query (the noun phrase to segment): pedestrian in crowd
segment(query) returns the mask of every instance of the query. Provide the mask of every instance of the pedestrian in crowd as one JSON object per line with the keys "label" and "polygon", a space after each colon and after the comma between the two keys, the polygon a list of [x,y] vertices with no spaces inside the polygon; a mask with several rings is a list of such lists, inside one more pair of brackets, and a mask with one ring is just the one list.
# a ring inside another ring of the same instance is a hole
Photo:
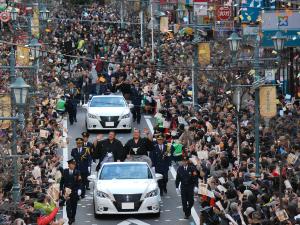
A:
{"label": "pedestrian in crowd", "polygon": [[163,179],[159,180],[158,183],[160,190],[161,197],[164,193],[167,194],[167,188],[168,178],[169,166],[171,166],[172,153],[174,152],[172,145],[167,143],[164,140],[164,136],[160,135],[156,138],[156,142],[154,145],[154,149],[150,153],[150,157],[152,162],[152,166],[155,172],[163,175]]}
{"label": "pedestrian in crowd", "polygon": [[137,81],[135,81],[133,86],[131,90],[131,102],[133,105],[132,111],[133,117],[133,122],[137,121],[137,124],[140,124],[141,118],[141,105],[143,97],[141,91],[140,87],[139,86],[139,82]]}
{"label": "pedestrian in crowd", "polygon": [[189,218],[191,214],[191,210],[194,204],[194,190],[197,189],[198,185],[198,176],[196,168],[190,163],[188,157],[183,157],[183,164],[177,169],[176,182],[175,180],[177,194],[181,194],[181,195],[183,210],[185,214],[185,218],[187,219]]}
{"label": "pedestrian in crowd", "polygon": [[60,96],[60,97],[57,102],[56,105],[56,110],[58,114],[63,115],[64,115],[64,114],[66,110],[66,103],[65,98],[64,96]]}
{"label": "pedestrian in crowd", "polygon": [[75,221],[78,200],[81,195],[82,181],[80,171],[76,169],[76,162],[73,158],[68,161],[68,169],[64,169],[60,183],[60,185],[61,195],[65,197],[66,202],[66,206],[67,216],[69,220],[68,223],[72,225]]}
{"label": "pedestrian in crowd", "polygon": [[91,158],[90,150],[88,147],[84,147],[83,145],[84,141],[83,138],[76,138],[76,148],[73,148],[71,152],[71,156],[73,157],[76,162],[76,169],[80,172],[82,185],[81,189],[81,193],[80,197],[83,198],[85,197],[86,187],[87,187],[89,183],[87,178],[90,174],[91,168],[91,162],[92,156]]}
{"label": "pedestrian in crowd", "polygon": [[103,140],[98,141],[95,148],[95,152],[94,154],[97,159],[99,159],[99,162],[96,168],[96,171],[100,171],[98,170],[100,169],[102,164],[106,162],[118,162],[123,161],[125,154],[123,146],[121,142],[117,139],[116,138],[116,134],[114,131],[110,131],[108,135],[108,138]]}

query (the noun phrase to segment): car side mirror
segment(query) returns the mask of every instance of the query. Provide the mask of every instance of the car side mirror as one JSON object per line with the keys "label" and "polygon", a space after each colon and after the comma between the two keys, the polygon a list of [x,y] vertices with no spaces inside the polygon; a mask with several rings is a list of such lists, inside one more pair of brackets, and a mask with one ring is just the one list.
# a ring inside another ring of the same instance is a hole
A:
{"label": "car side mirror", "polygon": [[159,173],[155,173],[155,176],[156,180],[160,180],[163,179],[163,175]]}
{"label": "car side mirror", "polygon": [[129,106],[130,109],[134,108],[134,105],[130,103]]}
{"label": "car side mirror", "polygon": [[89,177],[88,175],[88,180],[92,182],[92,181],[96,180],[96,175],[90,175]]}

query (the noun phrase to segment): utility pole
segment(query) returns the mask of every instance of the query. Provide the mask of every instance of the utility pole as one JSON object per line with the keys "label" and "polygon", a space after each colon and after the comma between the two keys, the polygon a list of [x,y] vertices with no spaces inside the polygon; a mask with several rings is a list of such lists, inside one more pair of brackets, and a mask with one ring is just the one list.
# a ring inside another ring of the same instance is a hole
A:
{"label": "utility pole", "polygon": [[121,29],[124,29],[124,1],[123,0],[119,1],[121,2],[121,13],[120,11],[121,17],[121,23],[120,26],[121,24]]}
{"label": "utility pole", "polygon": [[152,22],[151,27],[151,59],[154,63],[155,58],[154,55],[154,22],[153,7],[153,3],[151,0],[150,4],[151,20],[151,24]]}
{"label": "utility pole", "polygon": [[141,7],[140,16],[140,31],[141,35],[140,39],[141,43],[141,48],[144,48],[144,12],[143,7]]}
{"label": "utility pole", "polygon": [[198,54],[199,42],[200,42],[196,27],[196,16],[194,13],[194,22],[193,20],[194,26],[194,38],[193,43],[194,47],[194,51],[192,77],[192,93],[193,107],[195,107],[197,103],[198,89],[198,75],[199,75],[197,70],[199,66],[199,59]]}
{"label": "utility pole", "polygon": [[[260,148],[260,138],[259,133],[260,119],[259,100],[259,87],[256,87],[255,90],[255,149],[256,169],[256,176],[259,177],[260,175],[260,164],[259,160]],[[255,82],[259,82],[260,78],[259,69],[259,45],[260,39],[259,35],[257,35],[255,44],[254,61],[255,78]]]}

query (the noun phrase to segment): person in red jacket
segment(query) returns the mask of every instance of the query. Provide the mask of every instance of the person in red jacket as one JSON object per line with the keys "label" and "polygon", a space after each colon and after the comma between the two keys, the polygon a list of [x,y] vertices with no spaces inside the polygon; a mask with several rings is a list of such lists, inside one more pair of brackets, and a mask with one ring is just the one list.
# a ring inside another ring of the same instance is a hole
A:
{"label": "person in red jacket", "polygon": [[57,206],[49,215],[43,216],[39,216],[37,219],[37,224],[40,225],[47,225],[51,223],[55,218],[59,210],[59,209]]}

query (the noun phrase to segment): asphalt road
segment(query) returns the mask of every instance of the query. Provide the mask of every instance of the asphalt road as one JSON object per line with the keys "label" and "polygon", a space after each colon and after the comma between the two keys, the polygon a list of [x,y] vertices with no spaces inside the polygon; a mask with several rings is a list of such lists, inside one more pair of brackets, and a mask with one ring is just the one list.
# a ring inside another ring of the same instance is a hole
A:
{"label": "asphalt road", "polygon": [[[192,217],[188,220],[184,219],[184,214],[182,210],[181,201],[180,197],[176,194],[174,177],[174,169],[172,174],[170,171],[168,186],[168,194],[162,197],[161,208],[161,214],[159,218],[151,215],[126,215],[102,216],[98,219],[94,219],[93,207],[92,184],[90,184],[91,191],[88,191],[86,197],[78,202],[78,205],[75,225],[135,225],[133,224],[142,225],[190,225],[195,223]],[[75,147],[75,138],[80,137],[82,132],[86,131],[85,124],[85,110],[80,108],[78,110],[77,118],[78,122],[70,126],[69,122],[67,127],[69,140],[68,149],[65,149],[64,159],[64,163],[70,157],[71,149]],[[150,123],[152,119],[148,116],[143,117],[140,125],[134,124],[134,126],[142,130],[146,127],[151,129]],[[130,133],[117,132],[117,138],[124,143],[133,135]],[[97,133],[91,133],[90,137],[90,141],[93,141],[96,137]],[[66,217],[66,213],[62,209],[59,213],[59,217]],[[95,172],[95,164],[91,170]],[[104,138],[107,137],[107,133],[104,133]]]}

